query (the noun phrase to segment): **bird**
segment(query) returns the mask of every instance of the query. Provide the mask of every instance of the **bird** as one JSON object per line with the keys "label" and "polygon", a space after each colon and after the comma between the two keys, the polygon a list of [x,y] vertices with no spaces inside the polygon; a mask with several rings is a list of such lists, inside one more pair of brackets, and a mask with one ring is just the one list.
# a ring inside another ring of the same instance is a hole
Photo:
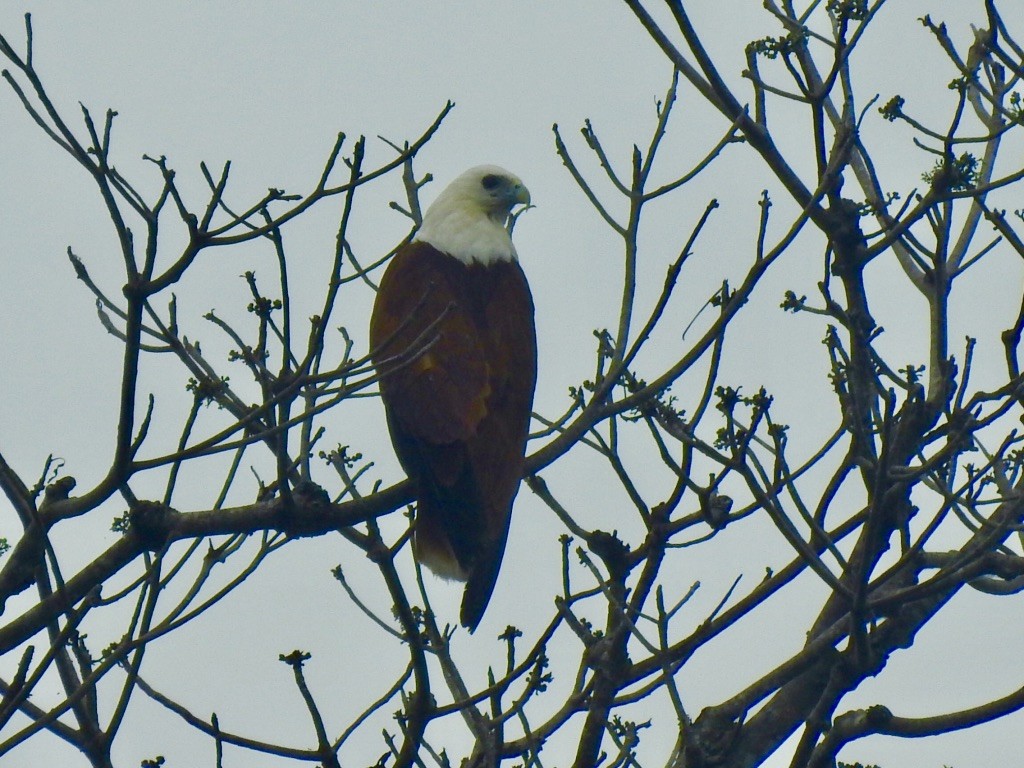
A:
{"label": "bird", "polygon": [[398,247],[380,281],[370,321],[370,347],[394,451],[415,489],[416,506],[412,548],[417,561],[444,579],[466,581],[459,622],[472,633],[480,623],[496,583],[507,540],[513,503],[520,485],[537,376],[537,346],[533,298],[507,226],[514,207],[530,205],[530,192],[519,178],[501,167],[486,164],[466,170],[443,189],[426,211],[412,239]]}

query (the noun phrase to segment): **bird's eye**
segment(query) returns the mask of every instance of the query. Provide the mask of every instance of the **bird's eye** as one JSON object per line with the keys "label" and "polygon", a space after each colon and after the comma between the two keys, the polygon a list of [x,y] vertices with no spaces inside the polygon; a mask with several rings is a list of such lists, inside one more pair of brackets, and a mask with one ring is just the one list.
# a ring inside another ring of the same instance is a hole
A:
{"label": "bird's eye", "polygon": [[484,189],[489,191],[493,191],[500,185],[502,180],[500,176],[493,174],[489,174],[482,177],[481,183]]}

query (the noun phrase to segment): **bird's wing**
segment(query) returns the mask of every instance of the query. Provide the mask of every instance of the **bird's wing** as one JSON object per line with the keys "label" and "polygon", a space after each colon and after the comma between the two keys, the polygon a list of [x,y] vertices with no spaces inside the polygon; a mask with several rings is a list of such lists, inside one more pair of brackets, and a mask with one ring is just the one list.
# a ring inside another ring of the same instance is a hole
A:
{"label": "bird's wing", "polygon": [[486,401],[489,394],[488,367],[478,329],[452,287],[450,269],[463,266],[424,243],[411,243],[401,249],[389,266],[381,282],[371,321],[370,336],[375,363],[382,376],[380,385],[391,419],[410,438],[434,444],[448,444],[464,440],[473,434],[486,411]]}
{"label": "bird's wing", "polygon": [[461,622],[471,630],[479,623],[495,586],[506,543],[513,501],[519,488],[536,380],[537,355],[533,303],[525,277],[517,261],[490,267],[490,299],[486,308],[486,332],[483,340],[485,357],[489,365],[489,394],[486,414],[468,445],[470,465],[484,503],[484,527],[461,607]]}

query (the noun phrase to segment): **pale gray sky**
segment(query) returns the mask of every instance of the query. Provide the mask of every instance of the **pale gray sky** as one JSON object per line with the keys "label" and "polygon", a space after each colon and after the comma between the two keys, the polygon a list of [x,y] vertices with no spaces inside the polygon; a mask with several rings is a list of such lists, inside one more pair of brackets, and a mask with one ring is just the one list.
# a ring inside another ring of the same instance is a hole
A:
{"label": "pale gray sky", "polygon": [[[392,156],[378,135],[397,141],[415,138],[450,98],[457,107],[417,162],[438,180],[422,193],[427,202],[453,176],[475,163],[497,162],[523,177],[537,205],[517,225],[517,247],[534,290],[541,333],[537,410],[553,417],[567,405],[566,389],[592,375],[592,328],[614,326],[621,259],[619,244],[578,192],[554,151],[551,126],[556,122],[593,180],[600,176],[577,131],[589,117],[611,156],[625,169],[633,143],[646,144],[672,70],[623,4],[607,0],[483,3],[62,2],[48,1],[0,6],[0,32],[23,47],[22,12],[33,12],[36,64],[51,95],[73,122],[81,100],[99,120],[108,106],[119,111],[113,139],[117,168],[146,192],[158,189],[159,175],[141,155],[164,155],[193,204],[201,205],[205,187],[197,165],[233,162],[232,200],[241,205],[272,187],[305,192],[314,184],[337,132],[367,136],[371,163]],[[0,449],[32,481],[50,452],[62,457],[82,488],[102,477],[115,413],[120,346],[97,322],[91,296],[76,280],[64,254],[70,245],[112,296],[124,281],[104,213],[83,172],[34,127],[7,87],[0,89],[0,328],[4,359],[0,380]],[[310,744],[307,715],[277,654],[300,648],[314,652],[308,671],[314,692],[324,701],[380,694],[400,667],[402,655],[382,656],[374,629],[345,599],[327,570],[341,561],[357,586],[371,594],[381,587],[359,553],[336,537],[300,542],[285,549],[226,605],[190,625],[180,637],[152,646],[144,676],[202,715],[217,711],[225,728],[298,746]],[[779,204],[776,237],[788,223],[784,193],[743,148],[732,147],[713,169],[653,212],[642,238],[640,316],[645,316],[669,263],[710,197],[723,201],[698,248],[656,356],[673,354],[681,330],[723,279],[738,279],[753,257],[759,192],[766,186]],[[1001,679],[1024,639],[1024,612],[1007,601],[970,594],[959,599],[872,685],[850,698],[849,707],[884,702],[905,715],[925,715],[971,705],[1015,689],[1021,681]],[[751,391],[763,383],[777,396],[778,419],[812,429],[828,397],[820,324],[776,310],[785,288],[810,295],[821,276],[821,244],[805,237],[768,280],[763,295],[730,332],[740,340],[726,364],[726,379]],[[502,654],[494,637],[509,621],[534,632],[548,614],[560,572],[554,519],[524,488],[517,504],[508,556],[489,614],[475,637],[462,639],[478,682]],[[866,82],[863,95],[904,93],[919,114],[945,115],[949,104],[913,102],[914,91],[941,95],[953,74],[916,18],[929,11],[965,38],[964,10],[982,2],[907,0],[877,26],[857,70]],[[758,625],[742,623],[691,663],[680,677],[690,713],[719,700],[799,647],[824,590],[808,576],[799,601],[767,605]],[[693,548],[679,572],[680,583],[703,582],[690,617],[698,624],[741,571],[748,586],[790,557],[771,525],[730,528],[713,546]],[[866,739],[840,754],[843,760],[918,767],[997,768],[1016,739],[1020,717],[969,732],[914,743]],[[244,304],[247,291],[238,274],[253,265],[271,275],[268,254],[256,248],[210,253],[178,290],[182,325],[211,351],[225,345],[200,316]],[[170,766],[212,765],[212,745],[140,695],[117,752],[120,766],[164,754]],[[301,318],[313,314],[333,244],[338,206],[329,203],[287,233]],[[745,41],[779,32],[754,0],[689,3],[735,83]],[[887,299],[875,307],[890,343],[910,361],[923,361],[919,301],[896,270],[881,263],[870,275]],[[664,181],[692,166],[727,126],[684,88],[662,160]],[[352,245],[369,261],[404,235],[405,221],[386,204],[401,195],[397,176],[366,194],[357,213]],[[338,414],[329,444],[347,443],[374,456],[385,483],[399,479],[377,402],[368,400]],[[574,455],[551,478],[553,488],[593,514],[593,527],[615,528],[621,493],[591,480],[596,463]],[[986,303],[953,338],[1005,328],[1019,297],[1017,268],[1005,294],[980,281],[958,301]],[[907,133],[895,131],[882,166],[891,187],[908,190],[931,163],[913,150]],[[105,520],[76,522],[74,538],[58,542],[72,572],[115,538],[108,530],[116,503]],[[143,374],[171,425],[185,398],[182,374],[167,360]],[[43,735],[4,759],[4,766],[75,765],[76,755],[56,739]],[[363,344],[370,294],[364,290],[344,303],[337,318]],[[436,609],[454,614],[460,592],[431,579]],[[978,351],[978,377],[1001,371],[998,347]],[[809,160],[800,130],[781,146],[799,168]],[[16,537],[18,521],[0,500],[0,536]],[[381,751],[377,742],[348,753],[351,764],[371,763]],[[663,716],[649,743],[671,745],[672,723]],[[234,753],[228,765],[270,766],[275,760]],[[992,646],[990,618],[1013,646]],[[461,729],[453,722],[449,751],[461,755]],[[97,651],[109,641],[101,625],[89,629]],[[333,712],[335,726],[358,713],[353,704]],[[564,763],[555,742],[544,752],[552,766]],[[198,488],[194,505],[210,504],[209,488]],[[573,658],[574,650],[552,650],[553,662]],[[152,438],[169,449],[177,433]],[[787,765],[786,747],[768,766]],[[8,676],[16,660],[3,659],[0,672]],[[28,602],[11,601],[15,616]]]}

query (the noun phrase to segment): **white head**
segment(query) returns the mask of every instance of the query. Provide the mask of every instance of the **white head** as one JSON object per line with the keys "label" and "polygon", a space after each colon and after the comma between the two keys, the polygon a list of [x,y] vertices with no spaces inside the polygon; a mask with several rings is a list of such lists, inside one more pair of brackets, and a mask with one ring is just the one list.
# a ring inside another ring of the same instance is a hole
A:
{"label": "white head", "polygon": [[515,260],[517,255],[506,227],[511,210],[516,204],[530,204],[529,192],[518,177],[497,166],[483,165],[469,169],[449,184],[428,208],[414,240],[424,242],[468,264],[474,261],[486,264],[498,260]]}

